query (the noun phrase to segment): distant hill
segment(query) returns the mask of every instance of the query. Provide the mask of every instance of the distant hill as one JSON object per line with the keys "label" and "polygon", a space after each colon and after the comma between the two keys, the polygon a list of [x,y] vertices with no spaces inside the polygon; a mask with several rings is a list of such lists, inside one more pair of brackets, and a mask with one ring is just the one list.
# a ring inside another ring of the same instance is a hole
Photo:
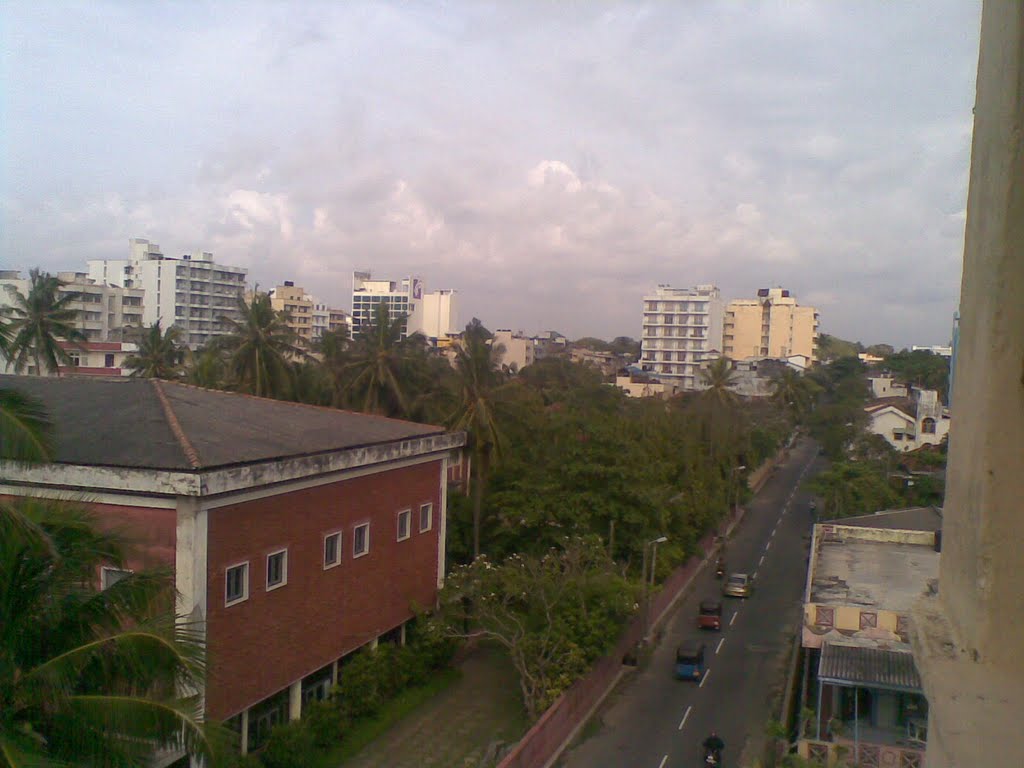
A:
{"label": "distant hill", "polygon": [[822,362],[844,357],[855,357],[860,353],[864,351],[863,345],[859,342],[848,341],[825,333],[820,333],[818,339],[818,357]]}

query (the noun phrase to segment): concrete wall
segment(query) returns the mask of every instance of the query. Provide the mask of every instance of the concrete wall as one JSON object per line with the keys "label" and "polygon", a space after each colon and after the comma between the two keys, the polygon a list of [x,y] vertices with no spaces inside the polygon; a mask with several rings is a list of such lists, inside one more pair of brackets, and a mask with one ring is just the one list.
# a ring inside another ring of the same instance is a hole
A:
{"label": "concrete wall", "polygon": [[1024,4],[1016,0],[986,0],[983,9],[956,367],[957,423],[951,432],[938,600],[923,600],[915,612],[915,655],[931,705],[928,752],[928,768],[976,765],[1024,766],[1024,744],[1019,737],[1020,714],[1024,709],[1024,602],[1021,598],[1020,550],[1024,535],[1024,345],[1024,31]]}

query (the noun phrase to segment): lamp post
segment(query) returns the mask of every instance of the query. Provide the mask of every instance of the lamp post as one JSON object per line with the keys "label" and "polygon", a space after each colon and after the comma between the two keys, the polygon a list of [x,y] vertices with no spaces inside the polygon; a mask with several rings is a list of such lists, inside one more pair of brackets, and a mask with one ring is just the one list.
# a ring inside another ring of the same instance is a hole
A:
{"label": "lamp post", "polygon": [[732,469],[734,492],[734,503],[732,507],[732,513],[735,517],[738,507],[739,483],[736,474],[746,469],[746,465],[740,465]]}
{"label": "lamp post", "polygon": [[[653,583],[654,573],[654,565],[656,558],[656,548],[659,543],[663,543],[667,541],[667,536],[661,536],[644,544],[643,553],[642,575],[643,585],[643,628],[642,641],[645,645],[648,641],[649,625],[649,595],[650,587]],[[652,548],[651,566],[648,573],[648,561],[647,552],[649,547]]]}

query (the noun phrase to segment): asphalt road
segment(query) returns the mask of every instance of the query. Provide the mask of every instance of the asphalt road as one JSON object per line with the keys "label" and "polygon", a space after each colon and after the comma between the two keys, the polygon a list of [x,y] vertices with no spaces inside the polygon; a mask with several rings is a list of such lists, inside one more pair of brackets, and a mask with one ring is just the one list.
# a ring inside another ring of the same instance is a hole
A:
{"label": "asphalt road", "polygon": [[[714,578],[714,567],[704,568],[666,626],[648,665],[620,685],[599,714],[602,727],[567,753],[560,764],[568,768],[670,768],[703,766],[703,753],[699,745],[713,728],[724,741],[723,768],[736,767],[748,737],[761,735],[771,712],[772,686],[777,686],[798,620],[806,571],[807,537],[810,532],[809,497],[799,486],[825,465],[817,456],[817,446],[805,438],[794,447],[787,462],[779,467],[750,504],[744,520],[727,544],[725,555],[729,570],[755,574],[755,593],[748,599],[723,598],[723,631],[700,631],[695,624],[700,599],[721,596],[721,582]],[[706,673],[699,683],[673,679],[674,651],[682,640],[699,636],[706,644]]]}

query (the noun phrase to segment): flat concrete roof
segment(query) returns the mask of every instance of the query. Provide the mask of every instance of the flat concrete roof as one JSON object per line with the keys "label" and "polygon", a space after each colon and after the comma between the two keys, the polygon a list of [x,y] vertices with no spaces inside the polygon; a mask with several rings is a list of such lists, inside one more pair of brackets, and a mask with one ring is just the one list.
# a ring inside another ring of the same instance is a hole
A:
{"label": "flat concrete roof", "polygon": [[927,591],[929,580],[938,579],[940,554],[933,547],[920,544],[847,538],[840,540],[826,536],[821,538],[811,578],[809,601],[816,603],[871,607],[897,612],[909,612],[915,601]]}

